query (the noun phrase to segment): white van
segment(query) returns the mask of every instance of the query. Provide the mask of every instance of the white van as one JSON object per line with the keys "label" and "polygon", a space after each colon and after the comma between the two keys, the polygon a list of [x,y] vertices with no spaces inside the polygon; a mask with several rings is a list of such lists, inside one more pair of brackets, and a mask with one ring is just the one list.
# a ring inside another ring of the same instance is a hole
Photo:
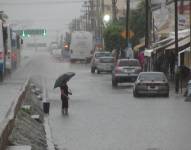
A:
{"label": "white van", "polygon": [[71,61],[74,60],[86,60],[91,57],[91,52],[93,49],[93,38],[92,33],[85,31],[74,31],[71,36],[70,54]]}

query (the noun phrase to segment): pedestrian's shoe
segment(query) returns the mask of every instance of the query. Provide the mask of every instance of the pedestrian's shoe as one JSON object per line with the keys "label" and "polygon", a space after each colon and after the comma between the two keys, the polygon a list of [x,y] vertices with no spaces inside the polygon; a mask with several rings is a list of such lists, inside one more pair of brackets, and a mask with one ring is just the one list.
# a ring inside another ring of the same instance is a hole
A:
{"label": "pedestrian's shoe", "polygon": [[64,115],[65,111],[64,108],[62,108],[62,112]]}
{"label": "pedestrian's shoe", "polygon": [[65,114],[68,115],[68,109],[66,107],[65,112]]}

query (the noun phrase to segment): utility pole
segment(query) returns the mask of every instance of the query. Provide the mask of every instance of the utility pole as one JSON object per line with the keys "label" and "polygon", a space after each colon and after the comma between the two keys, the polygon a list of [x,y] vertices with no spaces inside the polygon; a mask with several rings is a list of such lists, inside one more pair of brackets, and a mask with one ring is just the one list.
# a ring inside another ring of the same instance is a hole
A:
{"label": "utility pole", "polygon": [[149,48],[149,28],[150,24],[149,21],[150,23],[149,16],[149,0],[145,0],[145,9],[146,13],[145,11],[146,15],[146,20],[145,29],[146,27],[145,34],[145,48]]}
{"label": "utility pole", "polygon": [[104,0],[101,0],[101,41],[102,49],[104,49],[104,44],[103,31],[104,26],[103,22],[104,10]]}
{"label": "utility pole", "polygon": [[112,15],[114,23],[116,20],[117,22],[117,15],[116,6],[117,0],[112,0]]}
{"label": "utility pole", "polygon": [[[190,45],[191,43],[191,0],[189,4],[190,8],[189,6],[190,10]],[[190,53],[191,51],[191,45],[190,47]]]}
{"label": "utility pole", "polygon": [[175,4],[174,2],[175,12],[175,46],[176,56],[178,56],[178,51],[179,53],[178,46],[178,12],[177,8],[178,4],[177,6],[177,0],[174,0]]}
{"label": "utility pole", "polygon": [[127,0],[126,3],[126,47],[130,46],[128,45],[129,41],[128,37],[129,29],[129,14],[130,4],[130,0]]}
{"label": "utility pole", "polygon": [[89,1],[90,5],[90,18],[91,26],[91,30],[94,31],[95,30],[94,19],[94,13],[95,15],[94,10],[94,5],[93,0],[91,0]]}

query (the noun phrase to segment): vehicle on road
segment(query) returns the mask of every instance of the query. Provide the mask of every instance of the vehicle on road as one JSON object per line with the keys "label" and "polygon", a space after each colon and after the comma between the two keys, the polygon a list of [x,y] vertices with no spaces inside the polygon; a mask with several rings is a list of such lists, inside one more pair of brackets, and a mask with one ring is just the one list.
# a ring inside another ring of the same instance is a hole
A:
{"label": "vehicle on road", "polygon": [[109,56],[110,57],[100,57],[99,61],[97,63],[97,68],[96,66],[97,70],[97,73],[100,74],[102,72],[112,72],[112,71],[114,64],[114,58]]}
{"label": "vehicle on road", "polygon": [[[103,51],[97,51],[99,52],[95,52],[93,55],[91,62],[91,73],[95,73],[95,72],[98,68],[98,64],[102,63],[101,62],[100,63],[100,58],[101,58],[105,59],[102,57],[108,57],[110,60],[111,56],[113,59],[112,54],[111,52]],[[103,62],[105,60],[101,61]],[[100,69],[101,71],[101,68]],[[99,71],[98,72],[99,74]]]}
{"label": "vehicle on road", "polygon": [[169,84],[167,79],[164,73],[162,72],[141,72],[138,77],[134,85],[133,92],[134,97],[137,97],[143,95],[161,95],[167,97],[169,97]]}
{"label": "vehicle on road", "polygon": [[4,74],[5,70],[5,52],[4,43],[3,38],[4,40],[3,33],[3,23],[0,19],[0,81],[4,80],[3,79]]}
{"label": "vehicle on road", "polygon": [[74,31],[71,36],[70,52],[70,56],[71,62],[78,61],[88,61],[90,59],[92,50],[93,50],[94,45],[93,44],[93,36],[91,32],[83,31]]}
{"label": "vehicle on road", "polygon": [[133,82],[137,79],[138,75],[142,70],[141,66],[138,60],[136,59],[118,59],[116,64],[112,72],[112,86],[114,86],[114,87],[118,85],[118,83],[129,82]]}

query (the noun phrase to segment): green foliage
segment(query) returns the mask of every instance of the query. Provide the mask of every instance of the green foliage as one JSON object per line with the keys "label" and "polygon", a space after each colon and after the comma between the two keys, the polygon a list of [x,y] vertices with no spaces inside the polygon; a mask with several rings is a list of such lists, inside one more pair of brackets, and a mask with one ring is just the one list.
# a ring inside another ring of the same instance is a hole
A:
{"label": "green foliage", "polygon": [[112,51],[114,49],[122,49],[120,48],[124,47],[125,43],[125,39],[121,36],[121,32],[122,32],[124,27],[123,26],[121,23],[115,22],[110,24],[105,28],[104,32],[105,48],[108,51]]}
{"label": "green foliage", "polygon": [[[130,32],[131,30],[134,34],[134,35],[130,40],[130,41],[132,44],[132,46],[134,46],[138,44],[140,39],[144,37],[145,35],[145,21],[146,23],[145,14],[145,2],[146,1],[142,0],[139,4],[137,8],[130,11],[129,24]],[[125,31],[126,23],[124,19],[123,21],[119,22],[115,22],[110,24],[105,28],[104,32],[105,48],[110,51],[113,49],[123,49],[125,46],[125,39],[121,36],[121,32],[124,31]]]}
{"label": "green foliage", "polygon": [[140,39],[144,37],[145,33],[145,21],[146,23],[145,14],[145,2],[144,0],[139,3],[141,4],[139,4],[137,9],[131,10],[130,21],[130,28],[134,33],[134,37],[132,37],[131,41],[133,46],[137,45],[138,44]]}

